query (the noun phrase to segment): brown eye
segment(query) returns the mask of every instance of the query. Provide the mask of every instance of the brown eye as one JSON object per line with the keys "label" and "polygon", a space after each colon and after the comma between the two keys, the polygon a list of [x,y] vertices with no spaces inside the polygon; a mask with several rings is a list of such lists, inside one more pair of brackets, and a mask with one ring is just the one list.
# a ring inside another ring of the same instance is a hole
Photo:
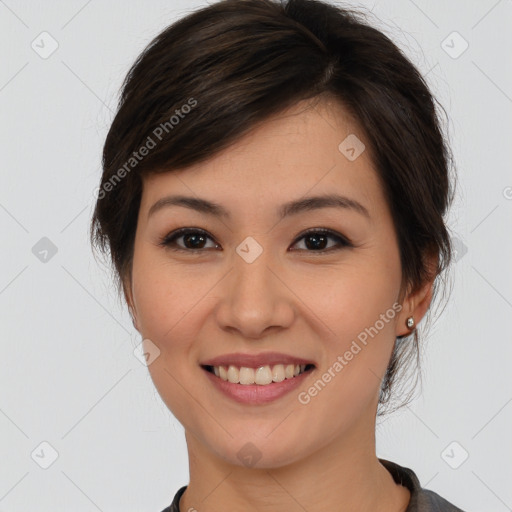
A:
{"label": "brown eye", "polygon": [[[213,240],[205,231],[194,229],[181,229],[168,235],[162,239],[159,245],[177,250],[192,251],[199,251],[207,249],[206,244],[208,239]],[[176,243],[180,239],[184,241],[180,244]],[[216,243],[214,248],[219,246]]]}
{"label": "brown eye", "polygon": [[[208,233],[203,230],[197,229],[183,228],[167,235],[159,242],[159,245],[173,250],[191,252],[200,252],[209,249],[217,249],[219,246]],[[319,253],[328,252],[346,247],[353,247],[350,241],[346,238],[332,231],[324,229],[312,229],[298,237],[293,245],[297,245],[299,241],[304,240],[305,247],[293,250],[300,250],[308,252],[315,252]],[[207,247],[208,240],[213,241],[213,246]],[[329,246],[329,240],[334,241],[333,245]],[[183,240],[179,244],[178,240]]]}
{"label": "brown eye", "polygon": [[[329,230],[321,229],[316,229],[314,230],[310,230],[299,237],[294,244],[295,246],[299,241],[304,240],[305,249],[298,249],[301,250],[305,250],[308,252],[326,252],[344,247],[350,247],[353,245],[346,238]],[[329,239],[335,241],[334,246],[328,247]]]}

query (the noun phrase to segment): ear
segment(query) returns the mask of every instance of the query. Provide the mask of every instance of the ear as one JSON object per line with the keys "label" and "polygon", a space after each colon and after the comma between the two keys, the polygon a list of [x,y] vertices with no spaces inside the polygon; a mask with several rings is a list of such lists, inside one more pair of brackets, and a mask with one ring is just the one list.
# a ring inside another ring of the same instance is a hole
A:
{"label": "ear", "polygon": [[137,318],[137,314],[136,309],[134,305],[132,289],[131,284],[131,280],[129,276],[128,276],[122,280],[122,286],[124,295],[132,321],[133,325],[136,330],[140,332]]}
{"label": "ear", "polygon": [[431,303],[433,295],[434,283],[437,273],[436,271],[437,267],[438,257],[436,253],[435,255],[427,257],[427,265],[429,277],[420,288],[407,294],[402,303],[402,309],[397,317],[396,330],[396,336],[408,336],[412,331],[406,326],[406,322],[409,317],[413,317],[416,327],[426,313]]}

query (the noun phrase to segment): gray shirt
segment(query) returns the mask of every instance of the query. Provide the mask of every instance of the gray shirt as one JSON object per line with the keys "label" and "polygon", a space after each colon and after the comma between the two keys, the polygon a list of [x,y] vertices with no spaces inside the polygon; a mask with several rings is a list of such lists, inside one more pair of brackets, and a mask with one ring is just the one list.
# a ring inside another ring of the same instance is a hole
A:
{"label": "gray shirt", "polygon": [[[420,483],[415,473],[409,468],[401,466],[393,462],[383,459],[378,459],[391,474],[395,482],[408,488],[411,494],[410,502],[405,512],[464,512],[434,492],[421,487]],[[161,512],[180,512],[179,505],[179,501],[187,486],[183,486],[177,492],[171,505]]]}

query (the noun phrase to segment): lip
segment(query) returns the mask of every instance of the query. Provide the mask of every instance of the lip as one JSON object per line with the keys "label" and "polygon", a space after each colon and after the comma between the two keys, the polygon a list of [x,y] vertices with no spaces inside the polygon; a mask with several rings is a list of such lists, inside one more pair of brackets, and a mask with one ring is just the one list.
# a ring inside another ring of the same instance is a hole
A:
{"label": "lip", "polygon": [[226,396],[239,403],[252,405],[265,404],[272,402],[280,398],[294,390],[304,382],[315,369],[315,367],[302,373],[295,377],[279,382],[273,382],[267,385],[252,385],[234,384],[228,381],[225,381],[203,367],[202,369],[215,387],[218,390]]}
{"label": "lip", "polygon": [[201,362],[201,366],[226,366],[233,365],[239,367],[257,368],[268,365],[270,366],[278,364],[283,364],[306,365],[310,364],[315,366],[317,365],[313,361],[300,358],[287,354],[275,352],[266,352],[264,353],[254,354],[234,353],[221,355],[211,359]]}

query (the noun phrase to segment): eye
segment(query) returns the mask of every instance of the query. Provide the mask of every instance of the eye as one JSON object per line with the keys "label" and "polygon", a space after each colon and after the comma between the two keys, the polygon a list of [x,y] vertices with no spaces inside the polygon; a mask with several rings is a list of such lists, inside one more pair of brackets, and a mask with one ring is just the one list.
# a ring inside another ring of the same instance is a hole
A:
{"label": "eye", "polygon": [[[183,228],[167,235],[160,240],[159,245],[170,248],[174,250],[191,251],[200,251],[205,249],[204,245],[206,240],[209,239],[214,240],[203,230],[199,229]],[[183,239],[184,246],[178,245],[176,240]],[[218,243],[214,245],[218,247]]]}
{"label": "eye", "polygon": [[[304,233],[295,241],[294,245],[296,245],[299,241],[304,240],[306,249],[300,249],[309,252],[328,252],[346,247],[353,247],[353,244],[345,237],[330,230],[319,228],[311,229]],[[336,241],[333,247],[326,248],[329,239]]]}
{"label": "eye", "polygon": [[[345,237],[333,231],[321,228],[317,228],[309,230],[296,239],[293,245],[297,245],[301,240],[305,240],[305,247],[297,250],[304,250],[308,252],[327,252],[345,247],[353,247],[353,244]],[[214,240],[206,231],[200,229],[184,228],[167,235],[160,240],[159,245],[165,247],[175,250],[190,252],[199,252],[209,248],[205,246],[208,239]],[[335,242],[331,247],[327,247],[329,239]],[[213,242],[213,248],[215,249],[220,247],[217,243]],[[183,240],[182,245],[176,242],[181,239]]]}

